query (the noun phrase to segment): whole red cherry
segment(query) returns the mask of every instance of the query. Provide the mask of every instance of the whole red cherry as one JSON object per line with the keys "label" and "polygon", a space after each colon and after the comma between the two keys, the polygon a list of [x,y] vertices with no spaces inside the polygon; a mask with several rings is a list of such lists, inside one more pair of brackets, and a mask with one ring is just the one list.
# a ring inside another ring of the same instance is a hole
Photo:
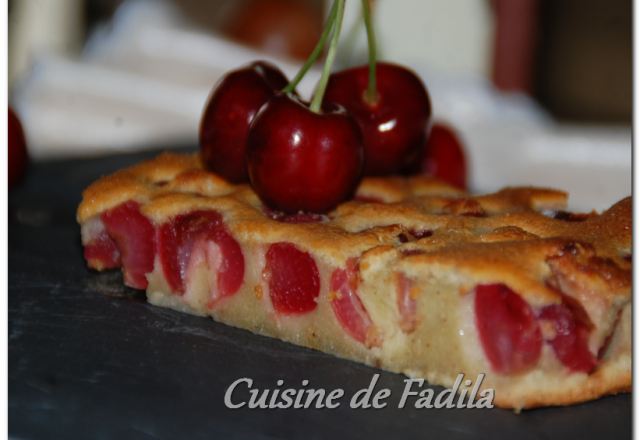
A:
{"label": "whole red cherry", "polygon": [[288,80],[280,70],[268,62],[258,61],[245,67],[229,73],[220,81],[214,89],[205,107],[200,125],[199,139],[202,156],[208,168],[233,183],[249,182],[245,161],[245,141],[249,126],[259,109],[273,96],[288,84]]}
{"label": "whole red cherry", "polygon": [[11,108],[8,106],[8,183],[9,187],[15,186],[23,177],[26,171],[28,160],[28,156],[24,132],[20,121]]}
{"label": "whole red cherry", "polygon": [[421,80],[411,71],[400,66],[383,63],[376,63],[376,76],[378,100],[374,103],[367,102],[365,95],[369,82],[369,66],[362,66],[331,74],[324,97],[325,102],[333,102],[341,105],[356,118],[361,128],[364,141],[364,175],[383,175],[396,173],[416,159],[425,141],[431,116],[431,106],[428,94]]}
{"label": "whole red cherry", "polygon": [[466,191],[467,189],[467,176],[466,163],[464,151],[459,137],[453,129],[445,125],[438,123],[434,123],[420,159],[416,163],[419,169],[413,169],[415,173],[429,174]]}
{"label": "whole red cherry", "polygon": [[253,189],[269,207],[291,214],[299,212],[322,213],[327,212],[353,195],[361,175],[363,155],[362,136],[357,122],[340,106],[333,104],[324,104],[320,113],[313,112],[293,94],[278,94],[264,105],[254,119],[247,135],[246,148],[247,166]]}

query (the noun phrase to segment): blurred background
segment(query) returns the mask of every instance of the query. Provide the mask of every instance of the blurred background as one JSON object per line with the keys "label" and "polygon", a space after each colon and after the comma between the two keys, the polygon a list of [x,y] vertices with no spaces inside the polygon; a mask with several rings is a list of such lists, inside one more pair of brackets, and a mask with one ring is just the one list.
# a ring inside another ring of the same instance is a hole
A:
{"label": "blurred background", "polygon": [[[469,179],[472,192],[490,192],[509,185],[535,185],[561,188],[570,192],[570,209],[581,211],[606,208],[631,192],[632,42],[632,0],[376,0],[372,1],[380,59],[406,65],[422,78],[432,99],[435,120],[454,126],[464,141],[470,167]],[[224,73],[258,58],[274,61],[291,79],[316,45],[332,2],[314,0],[8,0],[9,51],[8,80],[9,103],[23,122],[31,160],[49,160],[197,144],[199,118],[210,91]],[[349,0],[347,5],[336,69],[366,63],[367,47],[359,0]],[[305,99],[312,94],[320,74],[319,65],[311,70],[297,89]]]}

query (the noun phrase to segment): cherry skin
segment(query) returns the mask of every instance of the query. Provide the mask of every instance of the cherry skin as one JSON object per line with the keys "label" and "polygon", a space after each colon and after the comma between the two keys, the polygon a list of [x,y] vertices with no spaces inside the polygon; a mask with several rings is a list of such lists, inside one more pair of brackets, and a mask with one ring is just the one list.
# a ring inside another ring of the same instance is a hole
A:
{"label": "cherry skin", "polygon": [[579,317],[566,303],[561,304],[556,304],[545,307],[540,314],[540,319],[551,322],[556,333],[554,339],[548,341],[553,348],[557,356],[564,365],[572,372],[590,372],[599,365],[596,355],[590,352],[588,344],[590,330],[586,324],[579,319]]}
{"label": "cherry skin", "polygon": [[173,292],[181,295],[185,294],[186,284],[185,274],[194,243],[199,236],[205,236],[214,228],[221,224],[222,218],[220,214],[215,211],[196,211],[179,215],[160,227],[158,235],[158,250],[160,262],[166,279]]}
{"label": "cherry skin", "polygon": [[427,141],[420,157],[411,171],[415,173],[429,174],[454,186],[463,190],[467,191],[467,175],[465,155],[459,136],[450,127],[438,123],[434,123]]}
{"label": "cherry skin", "polygon": [[214,250],[209,248],[207,257],[214,257],[211,252],[221,255],[222,264],[217,269],[209,265],[209,270],[217,270],[218,276],[218,286],[219,297],[227,297],[236,293],[240,288],[243,282],[245,267],[244,256],[238,243],[226,229],[222,221],[221,215],[215,211],[201,210],[178,215],[160,227],[158,235],[158,252],[164,275],[173,292],[179,295],[184,295],[187,288],[187,274],[192,254],[198,245],[206,245],[210,242],[215,244]]}
{"label": "cherry skin", "polygon": [[105,230],[84,246],[84,256],[89,267],[100,271],[117,267],[121,267],[122,263],[121,255],[114,240]]}
{"label": "cherry skin", "polygon": [[27,167],[28,157],[24,132],[21,124],[18,118],[10,107],[8,109],[8,183],[9,187],[13,187],[21,180],[25,173]]}
{"label": "cherry skin", "polygon": [[356,292],[358,283],[358,267],[356,258],[352,258],[347,261],[346,268],[341,268],[335,269],[332,275],[330,283],[330,289],[333,294],[331,301],[331,306],[341,326],[349,336],[361,343],[367,345],[367,333],[373,323]]}
{"label": "cherry skin", "polygon": [[377,90],[379,97],[375,104],[370,104],[364,99],[368,84],[369,66],[358,67],[331,74],[324,96],[324,101],[340,104],[355,117],[361,128],[364,141],[364,175],[384,175],[396,173],[416,159],[425,141],[431,117],[431,106],[428,94],[421,80],[412,72],[400,66],[377,62],[376,72]]}
{"label": "cherry skin", "polygon": [[146,274],[153,271],[156,248],[156,230],[152,222],[141,213],[139,204],[134,201],[127,201],[103,213],[101,217],[107,233],[111,238],[120,254],[124,277],[124,284],[137,289],[146,289],[148,285]]}
{"label": "cherry skin", "polygon": [[310,214],[300,213],[288,215],[281,212],[271,210],[267,205],[263,205],[263,211],[267,216],[269,218],[278,222],[295,224],[304,223],[318,223],[322,222],[326,218],[322,215],[318,214]]}
{"label": "cherry skin", "polygon": [[314,113],[293,94],[278,94],[266,103],[252,122],[246,141],[246,153],[248,170],[253,188],[267,206],[292,215],[301,211],[308,213],[325,213],[352,196],[360,179],[363,152],[361,132],[357,123],[341,106],[324,104],[322,113]]}
{"label": "cherry skin", "polygon": [[228,73],[218,84],[211,95],[205,107],[200,125],[199,139],[202,156],[209,169],[233,183],[248,182],[244,153],[246,136],[251,122],[260,108],[273,96],[288,84],[288,80],[282,72],[271,64],[263,61],[257,61],[244,68]]}
{"label": "cherry skin", "polygon": [[284,316],[291,315],[301,315],[314,311],[318,304],[316,301],[320,292],[320,278],[318,269],[315,261],[311,255],[298,249],[294,244],[286,242],[279,242],[271,245],[265,256],[266,263],[265,272],[269,285],[269,293],[273,306],[277,313]]}
{"label": "cherry skin", "polygon": [[513,375],[522,373],[535,366],[540,357],[542,349],[542,337],[540,327],[531,307],[516,293],[506,286],[501,284],[476,286],[475,309],[475,319],[482,346],[492,368],[497,373]]}

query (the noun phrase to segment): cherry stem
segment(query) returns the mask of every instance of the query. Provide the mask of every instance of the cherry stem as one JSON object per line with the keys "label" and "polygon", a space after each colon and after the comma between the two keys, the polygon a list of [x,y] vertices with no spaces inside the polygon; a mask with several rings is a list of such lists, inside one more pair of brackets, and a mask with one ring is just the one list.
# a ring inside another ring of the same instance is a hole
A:
{"label": "cherry stem", "polygon": [[307,72],[317,59],[323,48],[330,32],[333,27],[337,13],[337,2],[335,0],[323,32],[314,50],[296,76],[282,91],[284,93],[288,93],[293,92],[295,88],[299,83]]}
{"label": "cherry stem", "polygon": [[316,113],[320,113],[323,96],[331,73],[332,66],[336,56],[339,37],[344,15],[345,4],[345,0],[336,0],[337,8],[337,13],[334,25],[334,29],[322,75],[319,82],[317,89],[310,106],[310,110]]}
{"label": "cherry stem", "polygon": [[363,15],[366,29],[369,51],[369,82],[367,91],[365,93],[364,98],[367,103],[372,105],[377,103],[379,96],[377,92],[376,81],[376,49],[375,38],[372,21],[369,0],[362,0],[363,10]]}

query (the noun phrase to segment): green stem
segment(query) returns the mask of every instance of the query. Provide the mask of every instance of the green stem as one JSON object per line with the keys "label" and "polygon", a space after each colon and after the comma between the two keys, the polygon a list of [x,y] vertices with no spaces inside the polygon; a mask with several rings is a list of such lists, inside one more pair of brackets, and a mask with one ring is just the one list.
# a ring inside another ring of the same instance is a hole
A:
{"label": "green stem", "polygon": [[336,0],[337,6],[337,15],[335,21],[333,34],[322,74],[317,89],[310,106],[310,110],[316,113],[320,113],[320,110],[324,93],[328,82],[334,60],[336,56],[338,42],[344,14],[345,0]]}
{"label": "green stem", "polygon": [[322,35],[314,50],[306,62],[296,76],[282,91],[284,93],[288,93],[292,92],[316,60],[321,52],[324,46],[328,36],[334,24],[337,13],[337,1],[334,1],[333,5]]}
{"label": "green stem", "polygon": [[372,22],[369,0],[362,0],[364,21],[365,23],[367,35],[369,51],[369,82],[367,90],[364,97],[366,102],[373,105],[378,101],[379,97],[376,85],[376,48],[374,32]]}

